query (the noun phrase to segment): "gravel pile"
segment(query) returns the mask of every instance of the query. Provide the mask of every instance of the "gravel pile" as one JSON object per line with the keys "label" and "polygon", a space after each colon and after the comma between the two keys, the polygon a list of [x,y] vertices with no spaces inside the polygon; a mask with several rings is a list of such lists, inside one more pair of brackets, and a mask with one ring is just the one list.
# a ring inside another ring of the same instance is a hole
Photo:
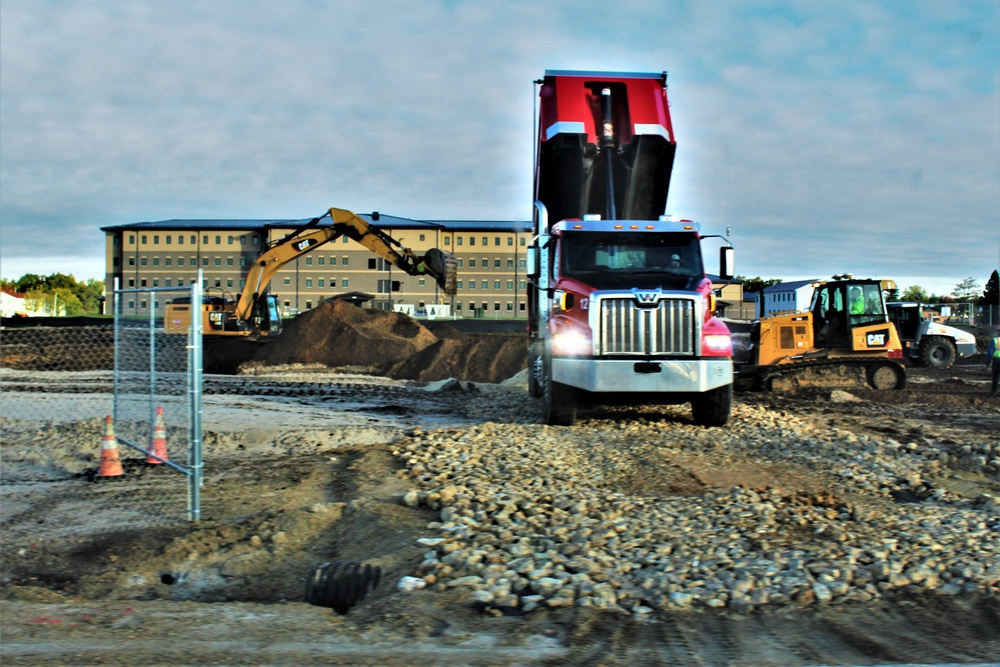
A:
{"label": "gravel pile", "polygon": [[[534,418],[534,403],[514,394],[493,418],[497,421],[465,429],[412,432],[395,450],[415,488],[402,498],[404,505],[429,507],[441,513],[420,542],[428,548],[419,570],[427,586],[453,590],[500,613],[524,613],[540,607],[587,606],[644,615],[658,609],[725,608],[741,614],[758,608],[867,602],[900,590],[954,595],[978,590],[1000,594],[1000,499],[983,495],[969,500],[934,486],[929,480],[944,465],[992,476],[1000,472],[1000,444],[951,449],[932,441],[902,443],[839,431],[827,432],[787,414],[738,404],[727,429],[707,429],[675,421],[665,423],[643,418],[587,420],[569,430],[519,422]],[[731,467],[742,460],[779,469],[785,464],[815,471],[815,482],[784,491],[780,480],[757,487],[712,488],[700,484],[671,461],[693,455]]]}

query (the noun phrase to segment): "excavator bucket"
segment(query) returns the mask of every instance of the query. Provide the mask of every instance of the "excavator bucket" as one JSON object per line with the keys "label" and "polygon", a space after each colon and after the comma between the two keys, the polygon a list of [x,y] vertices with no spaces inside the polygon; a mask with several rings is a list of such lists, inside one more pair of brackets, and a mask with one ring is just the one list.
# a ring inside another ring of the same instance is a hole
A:
{"label": "excavator bucket", "polygon": [[457,263],[454,254],[434,248],[427,252],[421,261],[435,278],[438,285],[447,296],[455,296],[457,292]]}

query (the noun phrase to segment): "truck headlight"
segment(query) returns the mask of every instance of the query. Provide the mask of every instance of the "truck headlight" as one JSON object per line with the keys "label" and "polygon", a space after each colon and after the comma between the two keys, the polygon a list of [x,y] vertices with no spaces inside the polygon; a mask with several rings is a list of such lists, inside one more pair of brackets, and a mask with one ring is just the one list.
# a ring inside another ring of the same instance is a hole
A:
{"label": "truck headlight", "polygon": [[578,331],[567,331],[554,334],[552,338],[552,353],[559,356],[579,356],[591,353],[592,346],[591,339],[584,334]]}
{"label": "truck headlight", "polygon": [[706,334],[703,339],[704,351],[708,351],[720,354],[732,354],[732,340],[730,334]]}

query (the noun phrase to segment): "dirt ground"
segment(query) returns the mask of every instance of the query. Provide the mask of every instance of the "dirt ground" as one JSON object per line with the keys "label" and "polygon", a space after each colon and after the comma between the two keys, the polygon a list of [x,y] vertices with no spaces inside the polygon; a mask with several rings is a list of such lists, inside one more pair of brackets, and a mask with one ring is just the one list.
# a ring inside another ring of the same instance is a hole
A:
{"label": "dirt ground", "polygon": [[[201,522],[169,520],[152,510],[184,494],[164,471],[128,461],[121,481],[93,481],[102,420],[25,422],[17,419],[19,400],[107,401],[85,376],[57,380],[53,386],[27,376],[3,390],[2,563],[0,570],[1,657],[4,665],[676,665],[993,664],[1000,652],[1000,598],[985,593],[943,597],[904,591],[871,604],[821,608],[789,607],[745,615],[714,611],[658,612],[649,618],[583,608],[539,610],[525,615],[495,616],[448,589],[400,590],[404,577],[417,575],[426,547],[419,542],[438,513],[400,502],[413,483],[402,475],[395,444],[413,430],[471,428],[515,412],[521,421],[536,424],[541,412],[519,384],[436,383],[415,371],[466,353],[465,367],[489,367],[472,356],[489,350],[493,367],[510,342],[481,340],[477,354],[459,346],[460,337],[443,331],[429,335],[405,322],[391,328],[413,348],[402,357],[374,356],[360,364],[404,380],[359,374],[355,364],[325,363],[331,340],[321,338],[308,359],[282,357],[277,345],[238,374],[205,376],[206,474]],[[833,401],[830,393],[737,394],[737,404],[761,406],[815,423],[878,437],[933,440],[950,449],[996,442],[1000,434],[1000,399],[988,396],[986,370],[974,359],[946,371],[910,370],[908,389],[896,392],[851,391],[856,400]],[[345,615],[303,602],[307,574],[316,562],[360,561],[381,567],[382,582]],[[767,461],[740,461],[727,470],[707,470],[704,461],[691,457],[671,463],[710,486],[752,485],[783,471]],[[1000,495],[1000,477],[945,466],[935,484],[969,498]],[[503,373],[522,366],[513,353]],[[339,351],[349,347],[341,330]]]}

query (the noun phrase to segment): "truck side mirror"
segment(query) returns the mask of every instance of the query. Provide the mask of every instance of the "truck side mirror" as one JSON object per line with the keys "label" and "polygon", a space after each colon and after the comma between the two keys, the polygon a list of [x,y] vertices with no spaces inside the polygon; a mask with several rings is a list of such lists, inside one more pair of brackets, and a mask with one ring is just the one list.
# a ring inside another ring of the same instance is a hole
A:
{"label": "truck side mirror", "polygon": [[725,246],[720,248],[720,262],[719,277],[725,279],[731,279],[734,274],[734,248],[730,246]]}
{"label": "truck side mirror", "polygon": [[526,273],[528,277],[537,278],[539,273],[538,256],[539,248],[536,246],[529,246],[526,250]]}

